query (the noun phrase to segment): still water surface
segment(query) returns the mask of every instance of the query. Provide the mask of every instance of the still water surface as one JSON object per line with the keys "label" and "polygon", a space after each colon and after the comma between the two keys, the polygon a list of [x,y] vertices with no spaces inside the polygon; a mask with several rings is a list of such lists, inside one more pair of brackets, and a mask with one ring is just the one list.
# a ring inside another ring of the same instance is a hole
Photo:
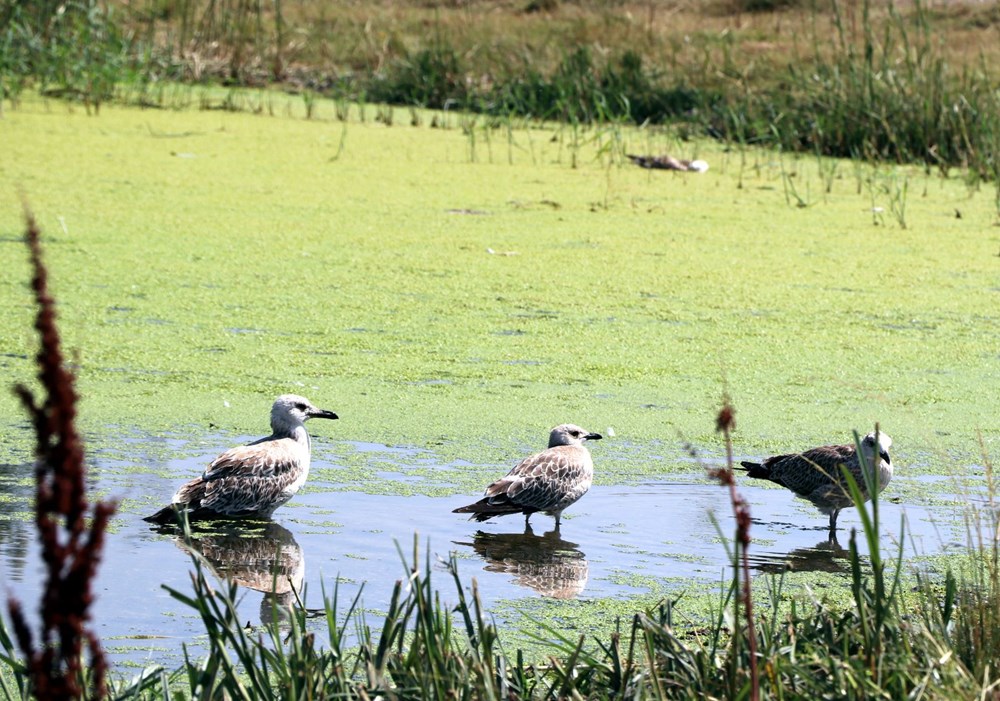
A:
{"label": "still water surface", "polygon": [[[240,584],[240,618],[254,626],[273,615],[272,599],[281,602],[293,598],[292,587],[303,590],[307,607],[322,607],[322,590],[330,594],[339,580],[340,602],[349,602],[364,584],[362,600],[373,624],[388,606],[394,582],[407,574],[398,549],[411,559],[415,533],[420,542],[421,558],[445,559],[455,552],[466,587],[475,576],[486,607],[518,598],[567,599],[626,598],[646,591],[636,582],[661,580],[677,587],[717,584],[727,561],[713,518],[727,535],[733,531],[728,494],[693,467],[691,474],[621,486],[596,486],[564,515],[561,533],[552,532],[553,519],[536,513],[527,532],[522,517],[513,516],[478,525],[450,511],[478,497],[477,493],[445,497],[372,495],[318,479],[277,513],[272,523],[223,527],[201,537],[196,546],[210,565]],[[191,559],[179,536],[155,530],[128,510],[120,512],[108,537],[96,589],[95,619],[98,633],[117,665],[179,664],[184,643],[195,653],[203,649],[202,627],[195,613],[170,596],[164,585],[189,594]],[[741,485],[754,517],[753,566],[762,571],[779,571],[788,564],[802,570],[847,571],[846,549],[849,530],[860,525],[853,508],[840,514],[841,547],[827,543],[824,516],[783,490]],[[146,495],[159,494],[165,503],[182,480],[199,474],[214,452],[203,457],[169,461],[169,471],[124,469],[120,462],[95,457],[92,474],[103,493],[147,501]],[[30,609],[37,605],[41,568],[30,519],[0,519],[0,571],[7,595],[15,595]],[[882,513],[887,535],[897,531],[901,516],[908,520],[907,553],[931,554],[960,545],[953,525],[956,514],[882,500]],[[19,509],[29,509],[31,486],[5,479],[3,487]],[[450,578],[440,567],[435,580],[445,602],[455,602]],[[399,449],[363,444],[352,448],[375,453],[388,461]],[[30,466],[5,467],[6,475],[30,476]],[[278,592],[266,594],[275,566],[280,574]],[[329,464],[315,458],[314,472],[331,475]],[[913,478],[897,474],[895,485]]]}

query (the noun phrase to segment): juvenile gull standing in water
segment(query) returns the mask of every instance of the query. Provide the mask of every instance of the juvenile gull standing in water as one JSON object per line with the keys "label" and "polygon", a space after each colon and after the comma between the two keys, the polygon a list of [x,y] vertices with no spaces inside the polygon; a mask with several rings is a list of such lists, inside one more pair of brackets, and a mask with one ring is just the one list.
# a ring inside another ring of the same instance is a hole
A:
{"label": "juvenile gull standing in water", "polygon": [[524,459],[505,476],[487,487],[484,498],[477,502],[454,510],[454,513],[472,513],[471,520],[485,521],[496,516],[524,513],[526,527],[532,514],[540,511],[555,517],[555,527],[559,529],[561,512],[580,499],[590,488],[593,476],[593,462],[589,452],[583,443],[588,440],[602,439],[601,435],[571,424],[563,424],[552,429],[547,450]]}
{"label": "juvenile gull standing in water", "polygon": [[[766,479],[789,489],[799,496],[813,503],[821,512],[830,516],[829,526],[831,539],[835,539],[837,515],[842,508],[854,505],[840,469],[842,465],[848,469],[858,486],[865,501],[870,498],[855,444],[817,447],[798,454],[772,456],[759,463],[745,461],[741,463],[750,477]],[[872,467],[878,455],[877,475],[878,492],[882,491],[891,480],[893,469],[888,452],[893,442],[888,435],[877,431],[867,434],[861,441],[861,448],[867,466]]]}
{"label": "juvenile gull standing in water", "polygon": [[310,418],[338,419],[337,413],[316,408],[307,399],[296,395],[282,395],[275,400],[271,412],[272,435],[247,445],[230,449],[212,461],[202,476],[182,485],[172,499],[172,503],[143,520],[161,524],[176,523],[178,511],[186,511],[189,519],[248,517],[266,518],[293,496],[307,480],[310,464],[310,439],[303,423]]}

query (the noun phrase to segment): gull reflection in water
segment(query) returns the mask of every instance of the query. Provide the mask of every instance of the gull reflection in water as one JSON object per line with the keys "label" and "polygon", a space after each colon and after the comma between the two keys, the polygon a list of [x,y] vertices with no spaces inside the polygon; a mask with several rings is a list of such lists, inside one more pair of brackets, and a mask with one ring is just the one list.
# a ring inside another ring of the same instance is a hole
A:
{"label": "gull reflection in water", "polygon": [[849,551],[841,546],[835,538],[822,540],[816,546],[793,549],[787,553],[755,553],[751,550],[748,554],[750,566],[760,572],[777,574],[785,571],[843,573],[850,571]]}
{"label": "gull reflection in water", "polygon": [[228,580],[241,587],[264,593],[260,606],[260,620],[264,626],[272,622],[286,623],[301,591],[305,570],[305,563],[302,551],[289,530],[274,522],[245,522],[228,523],[209,530],[194,531],[190,545],[181,537],[175,537],[175,544],[187,552],[196,551],[219,578]]}
{"label": "gull reflection in water", "polygon": [[528,526],[523,533],[492,533],[479,531],[474,535],[472,543],[455,541],[455,545],[470,546],[486,561],[485,571],[512,575],[515,582],[522,586],[529,587],[543,596],[559,599],[572,599],[583,593],[588,577],[588,562],[576,544],[560,539],[559,531],[554,530],[538,536]]}

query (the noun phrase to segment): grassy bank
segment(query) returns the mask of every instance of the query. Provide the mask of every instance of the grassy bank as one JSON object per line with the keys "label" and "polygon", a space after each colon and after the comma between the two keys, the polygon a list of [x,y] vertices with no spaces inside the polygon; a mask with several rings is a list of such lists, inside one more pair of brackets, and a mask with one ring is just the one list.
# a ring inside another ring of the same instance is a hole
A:
{"label": "grassy bank", "polygon": [[882,162],[915,162],[943,172],[959,167],[974,180],[997,180],[1000,113],[996,88],[1000,18],[986,6],[957,4],[897,8],[891,3],[653,3],[560,2],[526,3],[322,3],[300,0],[262,4],[235,0],[150,0],[134,3],[79,2],[22,4],[7,0],[0,7],[0,91],[14,101],[26,85],[82,102],[95,110],[109,99],[126,99],[153,106],[173,106],[163,81],[222,82],[232,85],[283,84],[311,99],[319,95],[350,101],[465,110],[486,114],[501,124],[512,118],[556,119],[572,124],[597,122],[672,123],[685,135],[709,134],[731,145],[760,144],[793,151]]}

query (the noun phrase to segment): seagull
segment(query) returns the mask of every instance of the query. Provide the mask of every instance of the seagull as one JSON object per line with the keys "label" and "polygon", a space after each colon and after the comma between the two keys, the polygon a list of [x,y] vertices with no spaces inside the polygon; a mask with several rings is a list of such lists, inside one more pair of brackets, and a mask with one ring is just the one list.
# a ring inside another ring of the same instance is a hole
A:
{"label": "seagull", "polygon": [[171,504],[143,520],[162,525],[176,523],[180,511],[186,512],[189,519],[256,517],[268,519],[276,509],[291,499],[306,481],[310,465],[310,439],[303,423],[310,418],[337,419],[337,413],[317,408],[303,397],[289,394],[280,396],[274,402],[271,412],[272,435],[249,444],[227,450],[210,463],[203,475],[182,485],[173,497]]}
{"label": "seagull", "polygon": [[454,510],[453,513],[472,513],[470,520],[485,521],[496,516],[524,513],[527,528],[531,514],[541,511],[555,518],[555,526],[558,531],[562,511],[580,499],[590,488],[593,476],[593,463],[589,451],[583,445],[585,441],[602,439],[601,435],[572,424],[563,424],[551,429],[548,449],[524,459],[505,476],[487,487],[484,498],[477,502]]}
{"label": "seagull", "polygon": [[[854,505],[841,471],[841,465],[849,469],[866,502],[870,497],[855,445],[850,444],[817,447],[798,454],[788,454],[769,457],[760,463],[742,461],[741,465],[746,469],[749,477],[766,479],[791,490],[798,496],[810,501],[824,514],[830,514],[829,527],[831,540],[836,538],[836,523],[839,512],[842,508]],[[865,465],[871,467],[877,454],[879,459],[877,470],[878,493],[889,484],[893,474],[893,467],[888,452],[893,440],[887,435],[876,430],[866,435],[860,442]]]}

